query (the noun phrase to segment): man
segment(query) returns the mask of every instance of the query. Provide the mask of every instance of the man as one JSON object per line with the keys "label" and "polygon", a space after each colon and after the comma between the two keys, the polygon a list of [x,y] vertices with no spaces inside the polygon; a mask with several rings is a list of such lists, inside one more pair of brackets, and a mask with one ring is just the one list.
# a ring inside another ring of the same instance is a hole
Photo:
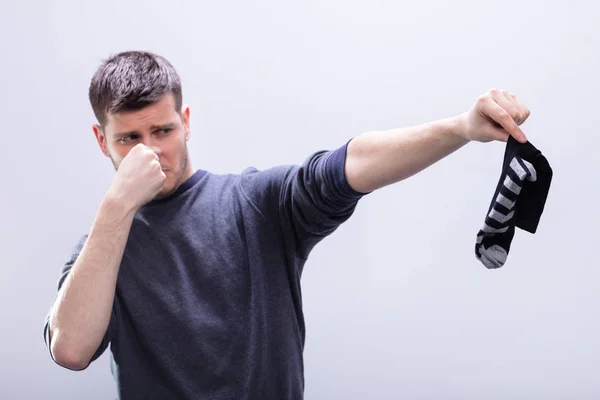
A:
{"label": "man", "polygon": [[190,138],[190,107],[183,105],[180,79],[170,63],[156,54],[134,51],[117,54],[101,65],[90,83],[89,98],[98,121],[93,130],[101,151],[112,161],[117,173],[99,207],[89,233],[83,236],[70,258],[61,269],[57,295],[45,324],[44,337],[54,361],[65,368],[82,371],[111,345],[111,363],[120,399],[302,399],[304,390],[303,349],[305,336],[300,283],[302,268],[313,247],[351,216],[360,198],[373,191],[412,176],[472,141],[506,141],[510,134],[521,142],[527,141],[519,126],[529,117],[529,110],[514,94],[494,89],[477,99],[471,109],[463,114],[410,128],[368,133],[354,138],[335,150],[314,152],[302,165],[279,166],[261,171],[249,167],[241,173],[220,175],[193,169],[185,142]]}

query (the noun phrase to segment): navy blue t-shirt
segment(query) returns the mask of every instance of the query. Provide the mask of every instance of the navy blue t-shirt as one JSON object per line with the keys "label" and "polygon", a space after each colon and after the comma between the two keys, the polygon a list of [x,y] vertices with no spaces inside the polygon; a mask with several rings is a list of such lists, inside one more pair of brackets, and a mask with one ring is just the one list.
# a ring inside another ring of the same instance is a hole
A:
{"label": "navy blue t-shirt", "polygon": [[[232,399],[239,400],[302,399],[304,391],[303,352],[305,337],[300,281],[303,266],[313,247],[352,215],[358,201],[364,194],[352,190],[344,176],[347,144],[334,151],[320,151],[313,154],[301,165],[280,166],[260,171],[254,168],[245,169],[241,174],[215,174],[199,170],[166,199],[152,201],[140,209],[135,215],[119,270],[113,309],[107,333],[92,360],[96,360],[110,345],[112,371],[120,399]],[[68,261],[62,266],[58,284],[60,288],[85,243],[85,234]],[[43,333],[49,349],[48,318]]]}

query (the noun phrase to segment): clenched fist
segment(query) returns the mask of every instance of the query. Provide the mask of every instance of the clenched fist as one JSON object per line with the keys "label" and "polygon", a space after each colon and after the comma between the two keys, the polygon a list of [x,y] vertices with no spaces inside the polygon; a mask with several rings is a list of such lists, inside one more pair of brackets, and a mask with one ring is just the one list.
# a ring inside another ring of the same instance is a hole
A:
{"label": "clenched fist", "polygon": [[479,97],[475,103],[468,112],[461,115],[463,124],[461,132],[465,139],[474,141],[487,142],[495,140],[500,141],[506,141],[509,136],[513,136],[517,141],[523,143],[528,140],[519,126],[526,121],[531,112],[516,95],[505,90],[490,89],[487,93]]}
{"label": "clenched fist", "polygon": [[127,202],[130,207],[135,211],[153,199],[161,190],[166,179],[166,175],[162,170],[158,155],[150,148],[142,144],[138,144],[129,151],[120,164],[110,190],[116,197]]}

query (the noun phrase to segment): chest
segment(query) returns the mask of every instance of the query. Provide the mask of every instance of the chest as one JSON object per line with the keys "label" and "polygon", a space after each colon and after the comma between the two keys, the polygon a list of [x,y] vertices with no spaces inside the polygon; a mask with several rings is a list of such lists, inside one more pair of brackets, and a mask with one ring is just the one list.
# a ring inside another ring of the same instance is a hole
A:
{"label": "chest", "polygon": [[226,332],[241,326],[249,304],[251,289],[251,276],[247,242],[242,223],[233,216],[222,215],[218,222],[207,217],[190,214],[185,223],[169,224],[165,221],[139,222],[133,225],[121,264],[117,286],[117,294],[131,323],[139,330],[145,332],[188,332],[191,336],[196,332]]}

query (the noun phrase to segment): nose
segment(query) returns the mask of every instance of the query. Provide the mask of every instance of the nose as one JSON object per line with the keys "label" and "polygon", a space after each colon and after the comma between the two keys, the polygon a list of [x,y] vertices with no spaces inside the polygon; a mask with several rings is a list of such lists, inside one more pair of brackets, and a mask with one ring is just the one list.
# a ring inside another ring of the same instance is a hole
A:
{"label": "nose", "polygon": [[148,147],[158,156],[160,156],[162,151],[161,150],[159,146],[156,146],[151,136],[149,137],[143,137],[142,140],[141,140],[144,145]]}
{"label": "nose", "polygon": [[155,146],[149,146],[156,155],[159,156],[161,155],[161,151],[159,147]]}

